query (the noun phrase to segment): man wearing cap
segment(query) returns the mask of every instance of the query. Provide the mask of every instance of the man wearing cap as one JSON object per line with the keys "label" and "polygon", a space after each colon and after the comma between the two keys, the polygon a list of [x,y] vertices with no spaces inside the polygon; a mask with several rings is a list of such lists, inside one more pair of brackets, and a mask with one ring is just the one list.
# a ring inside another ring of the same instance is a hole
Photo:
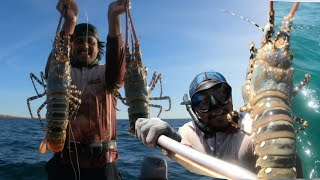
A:
{"label": "man wearing cap", "polygon": [[179,132],[177,132],[167,123],[157,118],[145,119],[138,119],[135,126],[137,138],[141,140],[146,145],[150,147],[155,147],[158,139],[160,135],[165,135],[188,146],[206,154],[231,162],[248,169],[254,172],[255,160],[253,152],[250,133],[251,129],[251,122],[249,116],[242,115],[233,120],[245,129],[249,133],[244,133],[232,126],[227,120],[227,114],[232,112],[233,108],[231,92],[231,88],[222,74],[214,71],[209,71],[198,74],[193,80],[190,85],[189,91],[189,95],[191,98],[191,107],[189,112],[192,117],[193,121],[186,124],[179,128]]}
{"label": "man wearing cap", "polygon": [[[233,111],[232,96],[232,89],[222,74],[214,71],[208,71],[199,74],[194,78],[190,85],[189,94],[191,98],[191,102],[186,102],[185,97],[184,100],[193,121],[185,124],[177,132],[167,123],[157,118],[141,118],[137,120],[135,125],[137,138],[141,140],[146,145],[150,147],[155,147],[158,139],[160,135],[165,135],[183,144],[201,152],[235,164],[243,167],[253,172],[258,170],[255,168],[256,158],[253,151],[252,136],[252,121],[248,113],[244,113],[232,120],[240,126],[243,131],[241,131],[230,124],[227,119],[227,114]],[[301,160],[297,153],[296,158],[297,178],[302,178],[303,176]]]}
{"label": "man wearing cap", "polygon": [[[124,43],[120,28],[120,14],[125,13],[125,7],[129,0],[119,0],[112,2],[109,6],[108,13],[109,31],[106,46],[106,65],[99,65],[102,58],[104,43],[100,41],[97,28],[91,24],[85,23],[76,25],[77,21],[78,7],[75,0],[59,0],[57,7],[58,11],[63,14],[66,22],[62,33],[70,36],[70,42],[71,72],[72,84],[76,85],[77,89],[81,91],[81,104],[77,112],[76,118],[70,122],[70,126],[68,126],[66,140],[64,148],[62,152],[56,153],[52,159],[50,159],[46,166],[48,173],[48,179],[79,179],[83,180],[88,179],[122,179],[115,163],[118,159],[118,154],[116,140],[116,110],[117,100],[113,94],[123,86],[123,80],[125,72],[125,54]],[[49,71],[49,61],[46,67],[46,76]]]}

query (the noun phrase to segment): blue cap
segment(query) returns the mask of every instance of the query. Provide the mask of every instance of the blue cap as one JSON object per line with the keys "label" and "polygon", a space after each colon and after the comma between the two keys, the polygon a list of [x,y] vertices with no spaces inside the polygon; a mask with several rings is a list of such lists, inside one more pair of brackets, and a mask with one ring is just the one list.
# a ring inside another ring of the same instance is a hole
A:
{"label": "blue cap", "polygon": [[190,85],[189,90],[189,94],[191,98],[196,92],[197,92],[208,89],[212,87],[217,84],[222,83],[227,83],[225,77],[221,74],[217,72],[213,71],[206,71],[208,72],[203,72],[197,75],[193,80]]}

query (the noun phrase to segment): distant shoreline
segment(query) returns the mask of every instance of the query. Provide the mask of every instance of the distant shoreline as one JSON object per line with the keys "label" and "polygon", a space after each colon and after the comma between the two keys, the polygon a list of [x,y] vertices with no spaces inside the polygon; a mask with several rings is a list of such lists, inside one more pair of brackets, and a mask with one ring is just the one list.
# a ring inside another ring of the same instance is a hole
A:
{"label": "distant shoreline", "polygon": [[[32,118],[28,117],[15,116],[11,115],[6,115],[0,114],[0,119],[31,119],[32,121]],[[188,118],[174,118],[170,119],[171,118],[164,118],[163,120],[169,119],[171,120],[188,120]],[[117,121],[120,120],[124,120],[128,121],[128,119],[117,119]],[[39,119],[37,118],[35,119],[33,120],[35,120]],[[41,118],[44,119],[46,118]]]}
{"label": "distant shoreline", "polygon": [[14,116],[10,115],[6,115],[0,114],[0,119],[32,119],[28,117]]}

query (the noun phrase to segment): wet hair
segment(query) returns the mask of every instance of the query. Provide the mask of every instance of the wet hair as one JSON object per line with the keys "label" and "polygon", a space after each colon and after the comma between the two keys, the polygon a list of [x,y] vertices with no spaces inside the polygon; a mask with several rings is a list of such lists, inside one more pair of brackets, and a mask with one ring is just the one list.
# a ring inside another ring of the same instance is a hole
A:
{"label": "wet hair", "polygon": [[104,52],[105,42],[99,41],[98,39],[98,49],[99,51],[96,59],[100,61],[102,59],[102,55],[103,55],[105,51]]}

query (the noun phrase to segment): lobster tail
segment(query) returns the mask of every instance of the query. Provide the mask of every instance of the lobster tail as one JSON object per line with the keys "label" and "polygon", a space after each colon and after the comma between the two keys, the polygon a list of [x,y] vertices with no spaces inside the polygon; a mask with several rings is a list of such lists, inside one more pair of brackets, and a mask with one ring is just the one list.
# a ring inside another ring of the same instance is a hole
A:
{"label": "lobster tail", "polygon": [[295,162],[295,140],[296,136],[294,127],[293,126],[293,118],[289,107],[283,99],[286,96],[282,93],[269,91],[259,96],[260,100],[252,100],[256,102],[253,106],[253,109],[250,115],[253,119],[254,141],[254,151],[259,157],[255,165],[261,167],[257,177],[263,179],[284,178],[292,178],[296,177]]}
{"label": "lobster tail", "polygon": [[48,102],[47,107],[47,111],[46,118],[48,123],[47,128],[47,133],[46,137],[48,146],[48,149],[54,152],[58,152],[62,151],[65,142],[67,125],[68,125],[69,109],[69,102],[68,102],[65,94],[56,94],[48,97],[52,98],[51,99],[47,99]]}

